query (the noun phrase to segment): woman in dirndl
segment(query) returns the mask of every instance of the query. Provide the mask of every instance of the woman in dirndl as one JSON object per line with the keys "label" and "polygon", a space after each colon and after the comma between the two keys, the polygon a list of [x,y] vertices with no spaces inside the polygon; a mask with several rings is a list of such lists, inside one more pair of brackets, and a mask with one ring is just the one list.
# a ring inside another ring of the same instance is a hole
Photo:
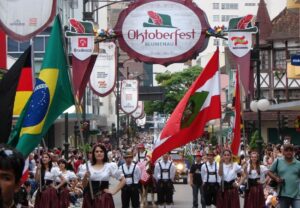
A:
{"label": "woman in dirndl", "polygon": [[[39,189],[37,193],[34,207],[37,208],[60,208],[59,198],[57,194],[57,190],[65,183],[65,179],[63,177],[60,173],[58,168],[56,167],[52,167],[52,162],[50,158],[50,156],[47,152],[43,152],[41,162],[38,166],[36,172],[35,179],[41,184]],[[59,177],[61,181],[60,183],[56,185],[55,181],[57,177]]]}
{"label": "woman in dirndl", "polygon": [[239,173],[240,174],[242,175],[242,179],[240,180],[242,183],[243,177],[243,171],[241,166],[236,163],[235,164],[232,160],[232,153],[229,149],[225,149],[222,154],[222,158],[220,161],[219,167],[219,171],[218,172],[223,181],[221,181],[223,188],[220,189],[218,193],[217,200],[217,208],[240,208],[240,204],[238,191],[239,183],[236,182]]}
{"label": "woman in dirndl", "polygon": [[268,171],[267,167],[263,165],[260,165],[259,156],[259,155],[256,151],[252,151],[250,155],[250,160],[248,165],[246,166],[244,171],[248,180],[248,186],[245,193],[244,208],[261,208],[265,207],[265,199],[264,194],[263,185],[265,182],[265,178]]}
{"label": "woman in dirndl", "polygon": [[[98,144],[93,147],[92,154],[92,160],[88,168],[89,171],[86,172],[83,179],[83,186],[85,189],[84,191],[83,208],[115,208],[113,200],[112,195],[116,194],[124,186],[126,182],[124,177],[122,173],[118,168],[116,164],[108,162],[107,150],[102,144]],[[112,189],[109,188],[109,181],[110,177],[114,177],[116,179],[120,182]],[[91,180],[93,195],[93,199],[90,191],[89,180]]]}
{"label": "woman in dirndl", "polygon": [[[60,204],[60,208],[68,208],[70,205],[70,198],[68,185],[70,181],[70,179],[74,177],[75,173],[66,169],[67,163],[67,161],[63,159],[60,159],[58,163],[59,167],[60,174],[62,175],[65,180],[65,183],[59,188],[58,193]],[[61,182],[61,180],[58,176],[55,181],[58,186]]]}

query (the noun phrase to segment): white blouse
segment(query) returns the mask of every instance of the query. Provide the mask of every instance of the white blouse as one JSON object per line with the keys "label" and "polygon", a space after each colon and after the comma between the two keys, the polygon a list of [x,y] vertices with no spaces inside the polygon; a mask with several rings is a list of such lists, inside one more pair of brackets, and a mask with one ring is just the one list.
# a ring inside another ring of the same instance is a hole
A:
{"label": "white blouse", "polygon": [[248,164],[247,169],[248,178],[253,179],[260,178],[260,181],[263,182],[265,181],[265,175],[267,174],[268,170],[268,168],[266,166],[262,165],[260,165],[260,174],[259,176],[256,170],[257,169],[252,169],[250,173],[249,174],[250,168],[250,164]]}
{"label": "white blouse", "polygon": [[[69,182],[70,179],[74,178],[75,173],[71,171],[68,170],[63,173],[63,172],[59,170],[60,173],[66,181],[67,182]],[[56,180],[56,182],[60,183],[61,181],[60,177],[57,177]]]}
{"label": "white blouse", "polygon": [[241,166],[236,163],[232,163],[228,164],[223,163],[223,167],[224,181],[225,181],[229,182],[236,179],[237,178],[237,174],[242,172],[242,170]]}
{"label": "white blouse", "polygon": [[119,180],[122,178],[123,174],[118,168],[116,164],[114,163],[105,163],[103,167],[99,170],[95,169],[92,165],[89,164],[89,169],[91,174],[90,179],[93,181],[109,181],[109,178],[112,177],[118,180]]}
{"label": "white blouse", "polygon": [[45,171],[44,180],[51,180],[55,181],[56,179],[57,177],[58,179],[61,174],[59,168],[55,167],[52,167],[50,171]]}

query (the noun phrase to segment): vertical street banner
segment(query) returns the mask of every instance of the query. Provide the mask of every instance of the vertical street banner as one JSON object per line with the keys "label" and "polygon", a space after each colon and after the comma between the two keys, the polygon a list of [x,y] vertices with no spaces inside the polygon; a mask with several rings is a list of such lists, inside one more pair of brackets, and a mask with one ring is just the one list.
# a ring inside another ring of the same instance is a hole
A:
{"label": "vertical street banner", "polygon": [[230,50],[232,58],[236,64],[236,65],[240,67],[240,71],[241,83],[247,95],[249,91],[250,63],[250,51],[252,48],[252,34],[258,33],[258,29],[255,25],[255,16],[251,15],[247,15],[243,17],[233,18],[229,20],[229,26],[227,31],[228,35],[228,46]]}
{"label": "vertical street banner", "polygon": [[138,80],[134,79],[123,80],[121,83],[121,110],[128,114],[130,114],[135,111],[138,106]]}
{"label": "vertical street banner", "polygon": [[142,117],[144,113],[144,102],[142,101],[138,101],[138,105],[137,109],[130,115],[134,118],[137,119]]}
{"label": "vertical street banner", "polygon": [[79,21],[73,18],[69,19],[70,29],[65,32],[65,36],[70,39],[71,44],[72,58],[72,77],[74,89],[77,98],[80,102],[87,84],[94,65],[96,60],[97,55],[92,55],[94,50],[94,34],[93,23],[88,21]]}
{"label": "vertical street banner", "polygon": [[16,40],[21,41],[29,40],[37,34],[44,30],[51,23],[55,16],[56,12],[56,0],[12,0],[0,0],[0,26],[4,31],[7,35]]}
{"label": "vertical street banner", "polygon": [[112,92],[115,86],[116,80],[117,64],[117,60],[116,58],[117,54],[116,47],[115,43],[111,42],[101,42],[99,45],[100,49],[96,62],[90,77],[90,84],[91,88],[94,92],[96,94],[102,97],[106,96]]}

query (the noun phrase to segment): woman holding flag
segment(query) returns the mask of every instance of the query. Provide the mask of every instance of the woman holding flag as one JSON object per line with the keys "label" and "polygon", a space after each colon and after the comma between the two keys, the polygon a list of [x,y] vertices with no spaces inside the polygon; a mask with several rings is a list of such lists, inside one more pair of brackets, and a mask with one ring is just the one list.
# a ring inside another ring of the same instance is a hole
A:
{"label": "woman holding flag", "polygon": [[242,178],[241,181],[243,181],[243,171],[241,166],[236,163],[233,162],[233,159],[231,150],[227,149],[226,148],[223,152],[222,157],[220,161],[218,174],[222,179],[223,181],[221,182],[223,187],[222,188],[219,192],[217,199],[217,207],[220,208],[239,208],[240,206],[238,190],[238,188],[240,184],[236,182],[238,175],[238,174],[242,174]]}
{"label": "woman holding flag", "polygon": [[[36,172],[35,179],[40,183],[40,187],[37,194],[36,198],[35,205],[34,207],[38,208],[42,207],[45,208],[53,208],[55,207],[59,208],[60,207],[59,198],[57,194],[57,190],[66,183],[64,178],[59,171],[60,170],[56,167],[52,167],[52,162],[50,158],[50,154],[46,152],[45,151],[42,155],[41,163],[38,166]],[[55,185],[55,181],[58,176],[60,179],[60,183],[57,185]]]}
{"label": "woman holding flag", "polygon": [[[124,186],[126,182],[124,177],[122,173],[118,168],[116,164],[112,162],[112,163],[108,162],[108,157],[106,148],[102,144],[98,144],[93,147],[92,154],[92,159],[87,172],[85,174],[82,183],[85,189],[84,191],[83,208],[115,208],[113,200],[112,195],[116,194]],[[109,189],[109,178],[112,177],[120,181],[114,189]],[[89,185],[89,180],[91,180],[92,187],[93,193],[91,193]]]}

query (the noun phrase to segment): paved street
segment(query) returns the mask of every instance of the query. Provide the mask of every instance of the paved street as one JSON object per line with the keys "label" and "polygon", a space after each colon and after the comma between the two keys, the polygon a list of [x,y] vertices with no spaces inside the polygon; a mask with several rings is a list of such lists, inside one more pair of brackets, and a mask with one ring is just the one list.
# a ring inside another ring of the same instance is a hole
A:
{"label": "paved street", "polygon": [[[173,208],[191,208],[192,206],[192,190],[190,186],[186,184],[175,184],[175,193],[173,198],[174,200],[174,204]],[[121,192],[120,192],[114,196],[115,207],[117,208],[121,208],[122,207],[121,200]],[[240,198],[241,206],[242,208],[243,206],[243,198]],[[116,182],[117,181],[112,181],[112,187]],[[148,194],[148,200],[152,199],[151,198],[150,194],[149,196]],[[149,206],[148,206],[148,208],[153,208]],[[155,201],[156,199],[156,194],[155,196]],[[201,207],[201,205],[198,206]]]}

